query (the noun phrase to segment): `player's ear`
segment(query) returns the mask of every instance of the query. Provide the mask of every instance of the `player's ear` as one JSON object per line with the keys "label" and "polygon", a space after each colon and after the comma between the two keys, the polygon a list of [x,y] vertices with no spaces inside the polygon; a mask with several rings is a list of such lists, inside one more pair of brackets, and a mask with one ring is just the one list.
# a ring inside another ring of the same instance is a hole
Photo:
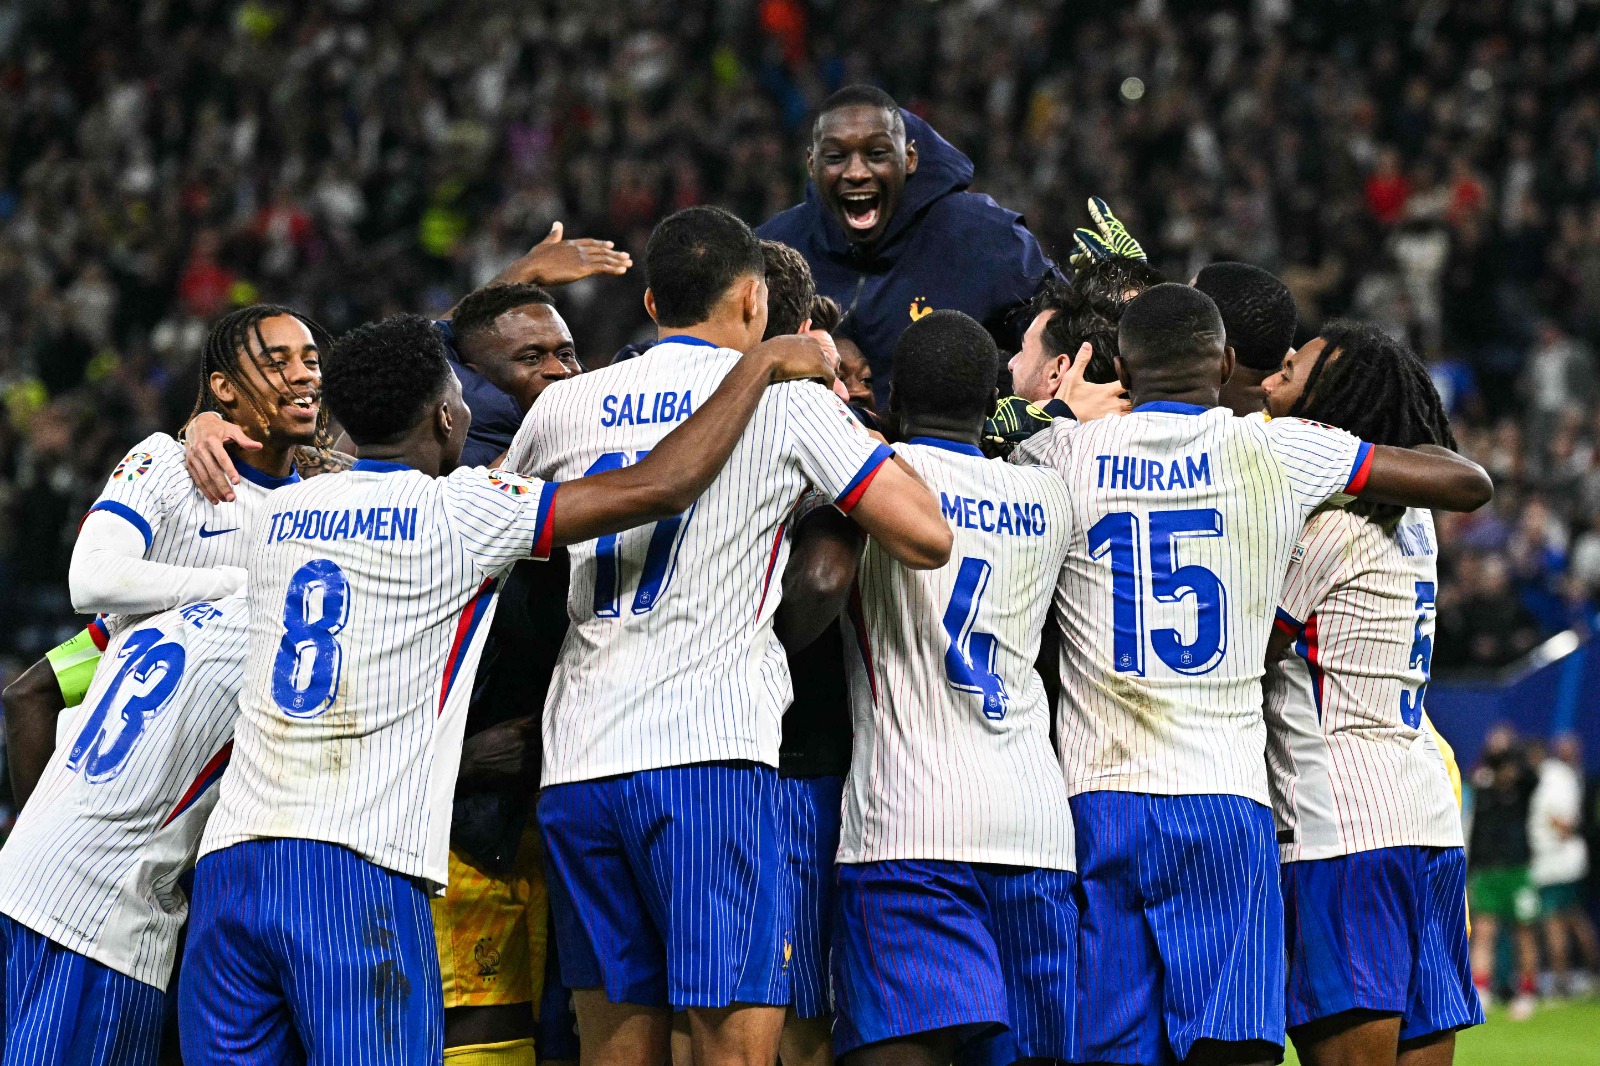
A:
{"label": "player's ear", "polygon": [[208,382],[210,390],[220,405],[226,408],[232,408],[238,404],[240,397],[231,378],[220,372],[213,372],[209,377]]}
{"label": "player's ear", "polygon": [[888,410],[891,415],[898,415],[899,411],[898,401],[894,383],[890,383],[888,397]]}
{"label": "player's ear", "polygon": [[436,405],[434,420],[434,427],[437,438],[442,441],[450,441],[454,428],[454,418],[450,403],[446,400],[442,400]]}
{"label": "player's ear", "polygon": [[993,391],[990,399],[985,417],[990,418],[996,414],[1001,398],[1000,391],[997,387]]}
{"label": "player's ear", "polygon": [[905,172],[908,177],[915,173],[918,163],[918,154],[914,141],[908,140],[906,146],[906,165]]}
{"label": "player's ear", "polygon": [[1231,378],[1236,364],[1235,352],[1232,346],[1225,346],[1221,367],[1221,379],[1218,385],[1226,385]]}
{"label": "player's ear", "polygon": [[1071,365],[1071,357],[1065,353],[1061,353],[1052,360],[1052,366],[1047,379],[1053,386],[1058,385],[1066,370]]}
{"label": "player's ear", "polygon": [[647,287],[643,297],[644,306],[653,321],[657,321],[657,317],[656,306],[652,290]]}
{"label": "player's ear", "polygon": [[1117,377],[1124,390],[1130,393],[1132,392],[1132,379],[1129,373],[1124,360],[1120,355],[1114,356],[1114,365]]}

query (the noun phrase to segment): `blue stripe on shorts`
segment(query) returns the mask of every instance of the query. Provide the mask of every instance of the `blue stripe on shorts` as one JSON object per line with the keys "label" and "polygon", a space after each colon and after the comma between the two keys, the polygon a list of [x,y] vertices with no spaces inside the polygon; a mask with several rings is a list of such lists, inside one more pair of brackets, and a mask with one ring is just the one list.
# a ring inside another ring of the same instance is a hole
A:
{"label": "blue stripe on shorts", "polygon": [[1009,1027],[1015,1056],[1075,1060],[1073,993],[1075,985],[1077,922],[1076,875],[1067,871],[923,860],[899,860],[839,865],[832,959],[837,1017],[834,1032],[835,1051],[840,1057],[864,1045],[936,1030],[955,1029],[962,1041],[982,1036],[997,1025]]}
{"label": "blue stripe on shorts", "polygon": [[233,1063],[333,1062],[361,1066],[440,1061],[443,1051],[442,985],[427,893],[416,880],[384,869],[335,844],[297,839],[245,841],[199,859],[189,930],[180,973],[180,1033],[186,1066]]}
{"label": "blue stripe on shorts", "polygon": [[8,917],[0,914],[0,990],[4,997],[3,1027],[0,1031],[0,1057],[7,1066],[154,1066],[159,1054],[166,997],[160,990],[70,950]]}
{"label": "blue stripe on shorts", "polygon": [[1327,859],[1284,864],[1282,878],[1289,963],[1287,1017],[1290,1028],[1360,1008],[1402,1016],[1402,1041],[1483,1023],[1484,1015],[1473,984],[1468,951],[1464,856],[1462,848],[1404,846],[1379,849]]}
{"label": "blue stripe on shorts", "polygon": [[778,776],[771,767],[742,762],[679,766],[544,788],[537,813],[545,834],[549,892],[555,920],[563,983],[573,989],[601,988],[612,1002],[678,1008],[727,1006],[734,1003],[787,1004],[788,986],[780,977],[784,923],[777,823]]}
{"label": "blue stripe on shorts", "polygon": [[783,851],[788,936],[785,948],[785,968],[795,1012],[801,1019],[831,1015],[828,979],[828,962],[834,902],[834,864],[839,844],[843,779],[839,776],[780,778],[780,835]]}
{"label": "blue stripe on shorts", "polygon": [[1198,1039],[1284,1043],[1284,990],[1283,913],[1273,819],[1269,808],[1237,795],[1156,795],[1097,790],[1071,797],[1083,903],[1080,928],[1078,1013],[1081,1057],[1086,1061],[1142,1064],[1184,1059]]}

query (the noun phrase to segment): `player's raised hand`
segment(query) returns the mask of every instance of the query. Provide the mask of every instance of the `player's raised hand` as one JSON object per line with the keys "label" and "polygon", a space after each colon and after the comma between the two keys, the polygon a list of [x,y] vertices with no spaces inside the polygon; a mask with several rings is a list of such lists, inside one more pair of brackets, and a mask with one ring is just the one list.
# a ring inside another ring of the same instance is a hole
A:
{"label": "player's raised hand", "polygon": [[240,480],[232,458],[228,451],[230,445],[245,451],[259,450],[263,445],[245,434],[242,428],[226,420],[214,412],[201,412],[184,428],[185,452],[185,465],[194,483],[211,503],[231,502],[236,498],[233,488]]}
{"label": "player's raised hand", "polygon": [[[833,348],[832,339],[827,334],[814,330],[804,334],[781,335],[760,342],[746,354],[746,358],[755,358],[767,363],[772,383],[799,380],[817,380],[830,387],[837,377],[834,370],[838,360],[837,350],[833,349],[831,361],[828,350]],[[819,333],[826,341],[819,339]]]}
{"label": "player's raised hand", "polygon": [[1147,261],[1147,255],[1139,243],[1112,212],[1104,200],[1098,197],[1088,199],[1088,211],[1098,231],[1082,228],[1075,229],[1074,238],[1077,248],[1069,260],[1074,268],[1080,268],[1094,261],[1119,257]]}
{"label": "player's raised hand", "polygon": [[515,284],[528,283],[549,286],[565,285],[597,274],[622,275],[632,266],[629,253],[615,249],[614,242],[587,238],[563,239],[564,227],[558,220],[552,226],[547,236],[493,279],[491,284]]}
{"label": "player's raised hand", "polygon": [[523,716],[491,726],[466,739],[462,746],[458,780],[470,787],[483,788],[503,787],[519,782],[529,771],[529,754],[539,737],[539,723],[531,716]]}
{"label": "player's raised hand", "polygon": [[1071,362],[1064,370],[1055,398],[1065,403],[1079,422],[1086,422],[1105,416],[1127,414],[1132,406],[1120,381],[1102,384],[1085,381],[1085,373],[1093,354],[1093,346],[1088,342],[1084,342]]}

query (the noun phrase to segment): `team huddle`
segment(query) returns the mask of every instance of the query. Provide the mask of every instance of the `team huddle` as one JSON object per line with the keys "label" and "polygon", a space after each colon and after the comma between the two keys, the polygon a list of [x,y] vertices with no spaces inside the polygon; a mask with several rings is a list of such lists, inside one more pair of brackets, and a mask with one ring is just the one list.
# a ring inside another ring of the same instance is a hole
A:
{"label": "team huddle", "polygon": [[[358,327],[330,344],[295,311],[264,304],[232,313],[212,329],[189,443],[156,433],[126,455],[82,524],[70,574],[74,604],[100,617],[42,667],[59,715],[11,757],[25,807],[0,857],[5,1062],[155,1063],[171,990],[186,1063],[425,1063],[532,1062],[536,1042],[486,1025],[482,1039],[445,1039],[454,951],[440,913],[473,874],[452,831],[479,668],[507,578],[566,550],[566,628],[547,677],[517,861],[548,896],[555,972],[577,1015],[578,1048],[536,1054],[600,1064],[823,1064],[1279,1062],[1285,1043],[1387,1042],[1388,1062],[1449,1062],[1451,1033],[1484,1020],[1467,963],[1463,841],[1449,765],[1424,715],[1437,576],[1431,509],[1474,510],[1490,498],[1488,475],[1460,456],[1420,361],[1374,328],[1336,323],[1303,347],[1239,362],[1254,325],[1197,285],[1127,283],[1105,345],[1057,357],[1027,434],[1006,422],[994,330],[956,309],[917,314],[894,340],[881,421],[817,316],[786,314],[770,246],[728,212],[691,207],[659,223],[646,250],[647,306],[660,334],[642,353],[581,374],[549,297],[529,284],[486,290],[462,302],[449,328],[409,314]],[[796,695],[828,639],[842,649],[842,758],[784,768]],[[468,392],[487,381],[515,405],[509,442],[470,466]],[[197,480],[201,431],[231,442],[237,481],[219,504]],[[1069,313],[1048,308],[1010,369],[1020,391],[1051,322]],[[491,354],[483,337],[520,316],[530,340]],[[886,224],[894,203],[849,207],[864,229]],[[1227,274],[1274,294],[1275,278]],[[328,448],[336,424],[354,459]],[[1093,358],[1116,380],[1085,381]],[[542,901],[526,932],[543,943]]]}

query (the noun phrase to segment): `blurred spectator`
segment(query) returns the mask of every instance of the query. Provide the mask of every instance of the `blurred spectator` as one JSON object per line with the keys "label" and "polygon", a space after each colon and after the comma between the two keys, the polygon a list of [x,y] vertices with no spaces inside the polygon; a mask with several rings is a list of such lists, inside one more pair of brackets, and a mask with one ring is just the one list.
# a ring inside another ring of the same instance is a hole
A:
{"label": "blurred spectator", "polygon": [[1585,995],[1590,991],[1592,971],[1600,966],[1600,949],[1594,927],[1583,907],[1583,886],[1589,870],[1588,846],[1580,831],[1584,785],[1578,737],[1569,733],[1554,738],[1549,755],[1537,766],[1537,784],[1530,799],[1528,834],[1530,857],[1529,875],[1538,892],[1552,993],[1559,995]]}
{"label": "blurred spectator", "polygon": [[1470,776],[1473,789],[1472,821],[1468,849],[1472,960],[1475,985],[1487,1005],[1498,986],[1495,966],[1500,932],[1508,928],[1514,936],[1515,976],[1512,982],[1512,1018],[1524,1018],[1532,1013],[1537,986],[1538,952],[1532,924],[1539,915],[1539,897],[1529,877],[1529,807],[1536,780],[1511,726],[1502,723],[1492,727],[1485,739],[1481,760]]}

